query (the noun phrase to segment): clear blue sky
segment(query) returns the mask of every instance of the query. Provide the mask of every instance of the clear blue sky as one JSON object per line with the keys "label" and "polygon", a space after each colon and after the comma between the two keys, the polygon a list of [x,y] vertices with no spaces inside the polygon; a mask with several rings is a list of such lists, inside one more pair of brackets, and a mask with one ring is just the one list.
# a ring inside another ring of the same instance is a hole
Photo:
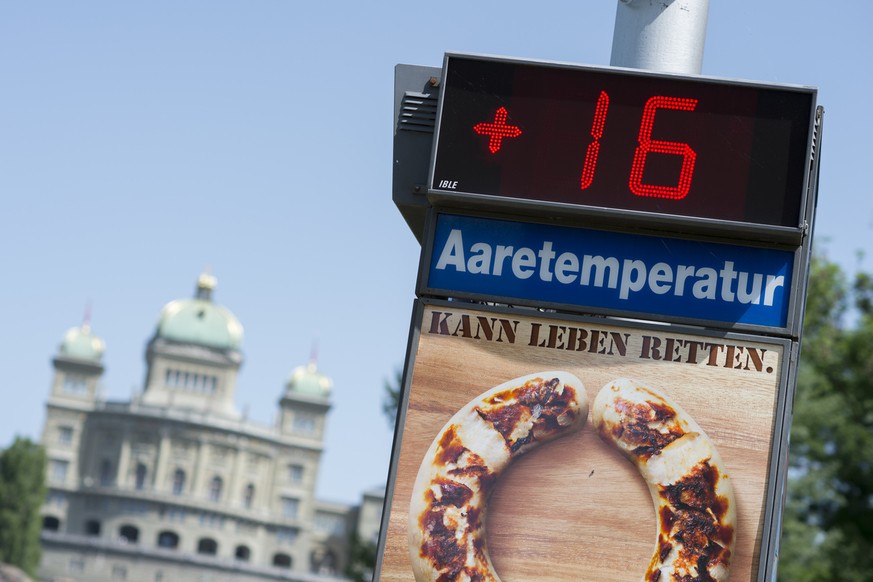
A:
{"label": "clear blue sky", "polygon": [[[334,379],[333,403],[319,485],[320,498],[354,503],[362,490],[385,483],[392,436],[380,409],[384,381],[404,362],[419,248],[391,200],[393,68],[398,63],[440,66],[446,50],[608,65],[617,2],[549,1],[535,3],[454,0],[437,3],[178,0],[141,1],[4,1],[0,8],[0,303],[3,307],[0,361],[0,447],[19,434],[39,438],[51,373],[50,361],[66,329],[81,324],[87,303],[92,306],[92,329],[107,341],[105,385],[108,398],[125,399],[144,382],[144,348],[165,302],[192,295],[197,275],[206,267],[220,280],[214,299],[232,310],[245,325],[244,360],[236,401],[253,419],[271,423],[277,402],[291,369],[306,362],[317,341],[319,368]],[[714,76],[818,86],[820,103],[826,107],[817,246],[850,270],[873,236],[873,193],[863,173],[870,169],[871,91],[870,3],[711,1],[703,74]]]}

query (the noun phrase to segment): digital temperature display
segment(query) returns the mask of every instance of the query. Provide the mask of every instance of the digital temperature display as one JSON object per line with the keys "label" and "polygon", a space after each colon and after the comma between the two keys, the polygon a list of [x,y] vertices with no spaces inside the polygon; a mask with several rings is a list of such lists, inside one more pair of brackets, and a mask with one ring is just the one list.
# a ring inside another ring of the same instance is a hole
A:
{"label": "digital temperature display", "polygon": [[801,209],[809,162],[815,91],[811,88],[787,87],[698,78],[458,55],[446,56],[430,186],[432,193],[545,202],[795,228],[801,227]]}

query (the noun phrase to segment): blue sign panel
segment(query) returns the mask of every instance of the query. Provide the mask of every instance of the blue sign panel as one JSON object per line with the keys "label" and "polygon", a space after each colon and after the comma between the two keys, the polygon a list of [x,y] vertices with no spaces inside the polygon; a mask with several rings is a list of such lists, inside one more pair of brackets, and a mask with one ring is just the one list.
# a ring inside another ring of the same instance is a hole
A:
{"label": "blue sign panel", "polygon": [[437,218],[432,255],[425,285],[428,289],[488,296],[500,301],[561,304],[643,314],[773,327],[786,327],[794,253],[788,251],[569,227],[440,214]]}

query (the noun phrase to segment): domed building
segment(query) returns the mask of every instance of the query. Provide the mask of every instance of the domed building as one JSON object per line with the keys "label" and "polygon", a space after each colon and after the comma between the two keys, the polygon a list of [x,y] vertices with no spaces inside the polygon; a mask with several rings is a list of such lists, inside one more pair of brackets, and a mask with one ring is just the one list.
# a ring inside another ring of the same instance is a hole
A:
{"label": "domed building", "polygon": [[[43,510],[43,557],[40,574],[42,580],[175,582],[179,581],[244,582],[265,580],[302,581],[338,579],[348,559],[348,539],[353,530],[373,536],[373,516],[381,512],[380,492],[365,494],[359,507],[317,501],[315,490],[332,387],[331,379],[319,372],[314,360],[293,370],[278,401],[278,421],[274,427],[251,422],[240,414],[233,399],[242,358],[243,327],[231,311],[213,301],[216,278],[201,274],[193,298],[172,301],[163,308],[145,353],[147,366],[143,392],[128,401],[105,401],[99,391],[105,345],[87,323],[66,332],[53,360],[54,371],[42,439],[49,457],[48,476],[49,492]],[[359,516],[369,516],[366,523],[359,523]]]}

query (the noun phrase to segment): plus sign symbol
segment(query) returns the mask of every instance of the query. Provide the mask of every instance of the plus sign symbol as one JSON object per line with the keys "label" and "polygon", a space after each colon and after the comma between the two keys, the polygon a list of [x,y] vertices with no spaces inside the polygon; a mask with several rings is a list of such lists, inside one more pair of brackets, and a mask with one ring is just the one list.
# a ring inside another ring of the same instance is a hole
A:
{"label": "plus sign symbol", "polygon": [[475,125],[473,129],[477,134],[489,136],[489,142],[488,147],[492,154],[496,153],[501,149],[503,138],[514,138],[519,136],[523,133],[518,126],[510,125],[506,123],[508,112],[505,107],[501,107],[496,111],[493,122],[481,122]]}

